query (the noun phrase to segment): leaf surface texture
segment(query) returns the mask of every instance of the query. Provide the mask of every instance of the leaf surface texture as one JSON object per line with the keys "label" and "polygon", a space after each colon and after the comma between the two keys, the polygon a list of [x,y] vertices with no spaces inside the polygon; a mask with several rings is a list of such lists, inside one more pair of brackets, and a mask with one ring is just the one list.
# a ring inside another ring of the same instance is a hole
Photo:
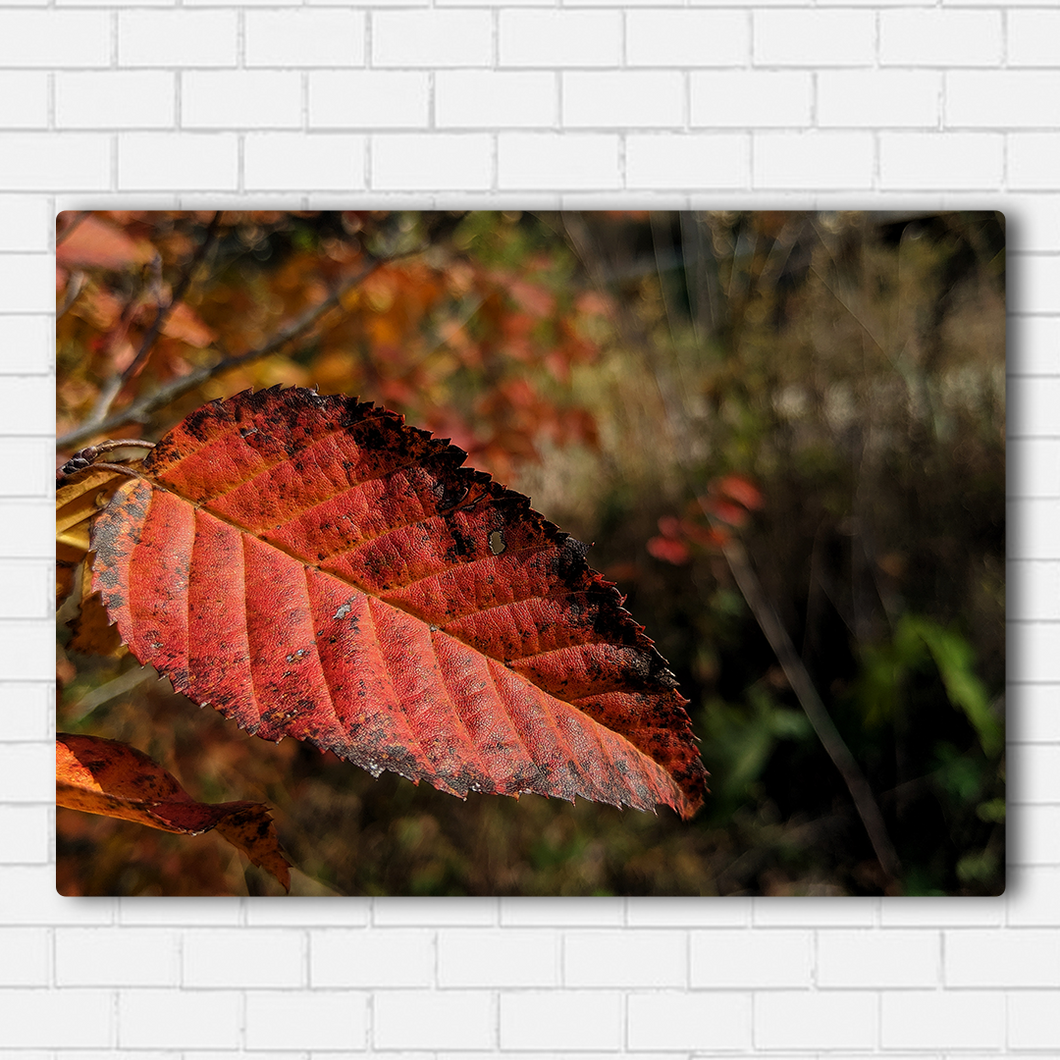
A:
{"label": "leaf surface texture", "polygon": [[205,405],[163,438],[93,524],[94,585],[132,654],[170,678],[177,689],[269,740],[292,736],[343,756],[374,773],[386,769],[464,797],[470,791],[576,797],[645,809],[664,803],[689,817],[702,802],[706,777],[677,684],[653,644],[624,608],[618,590],[586,565],[585,548],[530,508],[529,500],[462,464],[467,454],[375,406],[295,388],[271,389]]}

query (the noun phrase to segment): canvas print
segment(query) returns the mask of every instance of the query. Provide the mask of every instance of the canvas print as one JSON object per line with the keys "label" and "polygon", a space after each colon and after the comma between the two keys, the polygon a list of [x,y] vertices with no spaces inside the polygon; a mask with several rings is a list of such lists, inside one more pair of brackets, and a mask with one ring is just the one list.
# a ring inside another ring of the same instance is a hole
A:
{"label": "canvas print", "polygon": [[57,217],[57,891],[63,895],[543,896],[998,895],[1005,887],[1005,229],[997,212],[335,211],[66,211]]}

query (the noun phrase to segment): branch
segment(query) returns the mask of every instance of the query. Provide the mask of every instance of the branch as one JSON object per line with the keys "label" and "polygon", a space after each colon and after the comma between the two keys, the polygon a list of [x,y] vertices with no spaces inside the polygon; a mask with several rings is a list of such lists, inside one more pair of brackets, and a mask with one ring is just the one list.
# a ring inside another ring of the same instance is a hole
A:
{"label": "branch", "polygon": [[100,429],[123,386],[140,371],[148,358],[157,338],[173,310],[183,299],[199,266],[215,240],[220,214],[218,210],[210,223],[202,243],[198,247],[168,302],[160,306],[152,324],[143,337],[139,348],[134,358],[119,375],[112,376],[101,389],[94,408],[82,428],[93,433]]}
{"label": "branch", "polygon": [[788,681],[824,748],[842,776],[865,828],[880,865],[891,880],[896,881],[900,868],[898,857],[887,832],[885,823],[869,784],[827,711],[781,620],[766,597],[763,589],[741,546],[733,542],[723,547],[723,553],[739,589],[745,598],[755,618],[774,651]]}
{"label": "branch", "polygon": [[211,365],[201,368],[127,407],[122,411],[99,422],[95,422],[90,418],[86,423],[57,439],[57,449],[64,450],[78,447],[93,437],[132,423],[145,423],[155,411],[171,403],[216,375],[277,351],[315,326],[326,313],[340,304],[345,295],[358,286],[383,263],[385,259],[373,258],[360,272],[264,345],[237,355],[225,357]]}

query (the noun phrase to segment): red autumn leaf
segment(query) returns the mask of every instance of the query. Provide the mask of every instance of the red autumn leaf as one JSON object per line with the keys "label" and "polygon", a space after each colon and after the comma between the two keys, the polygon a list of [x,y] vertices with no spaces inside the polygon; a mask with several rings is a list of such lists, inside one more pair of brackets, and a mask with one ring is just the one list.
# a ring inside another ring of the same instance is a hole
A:
{"label": "red autumn leaf", "polygon": [[281,852],[269,809],[263,804],[243,801],[208,805],[194,801],[171,775],[144,753],[121,742],[91,736],[59,733],[56,740],[56,805],[86,812],[134,822],[167,832],[196,835],[213,829],[249,856],[250,860],[272,874],[287,891],[290,886],[289,864]]}
{"label": "red autumn leaf", "polygon": [[749,480],[742,476],[733,474],[725,476],[714,483],[712,491],[722,495],[742,505],[749,510],[758,510],[763,506],[764,500],[760,490]]}
{"label": "red autumn leaf", "polygon": [[691,554],[686,544],[680,540],[665,536],[657,536],[647,540],[646,547],[649,553],[656,558],[677,565],[687,563],[691,558]]}
{"label": "red autumn leaf", "polygon": [[749,516],[747,509],[740,505],[720,497],[705,497],[702,502],[704,509],[713,517],[734,528],[740,528],[747,524]]}
{"label": "red autumn leaf", "polygon": [[68,235],[62,238],[56,247],[56,262],[59,267],[92,267],[110,270],[120,270],[133,265],[143,265],[151,260],[153,253],[150,244],[133,239],[121,229],[94,215],[90,215],[73,223]]}
{"label": "red autumn leaf", "polygon": [[623,606],[619,591],[585,563],[585,548],[530,508],[528,499],[461,465],[466,453],[405,424],[395,414],[348,398],[275,388],[204,405],[164,438],[94,522],[95,586],[133,654],[170,678],[177,689],[268,740],[294,736],[343,756],[375,774],[386,768],[460,796],[470,791],[575,796],[648,810],[663,803],[690,817],[702,802],[706,778],[684,704],[664,660]]}

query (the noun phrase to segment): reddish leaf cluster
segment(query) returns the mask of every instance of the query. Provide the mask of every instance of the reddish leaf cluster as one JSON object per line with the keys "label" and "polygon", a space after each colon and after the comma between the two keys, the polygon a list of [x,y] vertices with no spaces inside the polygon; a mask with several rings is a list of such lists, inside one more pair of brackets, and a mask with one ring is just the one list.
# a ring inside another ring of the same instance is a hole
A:
{"label": "reddish leaf cluster", "polygon": [[647,549],[655,558],[679,565],[689,562],[696,551],[717,552],[723,549],[732,538],[732,531],[745,526],[751,513],[763,507],[763,498],[757,487],[747,477],[731,474],[711,482],[705,495],[690,501],[683,517],[663,516],[658,521],[660,534],[647,541]]}

